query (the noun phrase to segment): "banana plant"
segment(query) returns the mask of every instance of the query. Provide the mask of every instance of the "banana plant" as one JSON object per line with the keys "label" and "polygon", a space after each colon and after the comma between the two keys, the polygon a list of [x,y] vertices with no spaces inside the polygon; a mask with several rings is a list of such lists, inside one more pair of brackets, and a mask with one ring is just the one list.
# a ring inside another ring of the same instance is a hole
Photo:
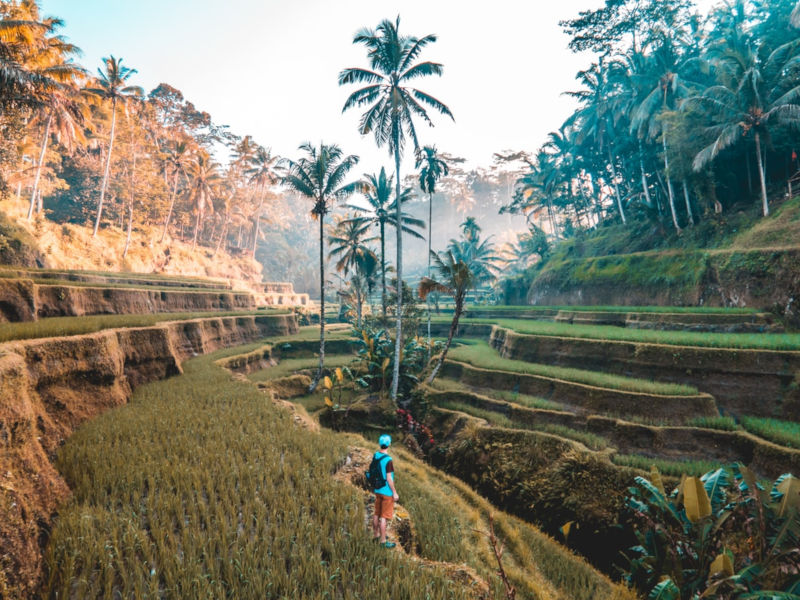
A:
{"label": "banana plant", "polygon": [[701,478],[683,476],[679,486],[669,494],[665,493],[659,473],[653,468],[650,479],[637,477],[635,486],[629,488],[628,507],[633,514],[638,544],[632,548],[624,575],[627,582],[642,591],[649,600],[698,600],[708,598],[748,600],[800,600],[800,479],[788,474],[782,475],[770,487],[760,483],[753,472],[739,463],[707,473]]}

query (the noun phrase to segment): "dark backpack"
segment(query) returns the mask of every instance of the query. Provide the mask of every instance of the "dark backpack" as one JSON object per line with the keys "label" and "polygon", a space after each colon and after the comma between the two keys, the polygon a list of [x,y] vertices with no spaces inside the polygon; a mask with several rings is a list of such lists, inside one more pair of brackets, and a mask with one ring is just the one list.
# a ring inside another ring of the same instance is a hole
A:
{"label": "dark backpack", "polygon": [[374,455],[368,469],[365,474],[366,479],[373,489],[379,489],[384,487],[387,483],[386,479],[384,478],[381,466],[381,462],[386,458],[391,458],[385,454],[379,457],[375,456]]}

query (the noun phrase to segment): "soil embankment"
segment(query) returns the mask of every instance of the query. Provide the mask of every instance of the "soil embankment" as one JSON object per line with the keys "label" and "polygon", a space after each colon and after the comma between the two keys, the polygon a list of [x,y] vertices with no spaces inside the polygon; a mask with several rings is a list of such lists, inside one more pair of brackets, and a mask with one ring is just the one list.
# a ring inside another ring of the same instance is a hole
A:
{"label": "soil embankment", "polygon": [[93,287],[37,284],[30,280],[20,279],[0,279],[0,322],[34,321],[40,318],[108,314],[140,314],[177,312],[254,310],[257,304],[255,296],[251,292],[218,291],[192,291],[184,290],[108,287]]}
{"label": "soil embankment", "polygon": [[690,384],[705,392],[712,394],[721,408],[728,413],[800,419],[800,394],[797,383],[797,375],[800,370],[800,352],[664,345],[648,343],[523,334],[497,327],[493,330],[490,343],[504,357],[531,362],[545,362],[550,365],[588,369],[647,379],[655,377],[660,381]]}
{"label": "soil embankment", "polygon": [[268,336],[290,335],[298,330],[292,315],[222,317],[163,323],[153,327],[108,330],[87,335],[0,343],[0,597],[25,597],[33,591],[40,576],[41,551],[46,541],[52,516],[57,508],[69,495],[69,489],[51,462],[56,450],[78,426],[104,411],[127,402],[134,386],[180,373],[182,361],[191,356],[246,343]]}

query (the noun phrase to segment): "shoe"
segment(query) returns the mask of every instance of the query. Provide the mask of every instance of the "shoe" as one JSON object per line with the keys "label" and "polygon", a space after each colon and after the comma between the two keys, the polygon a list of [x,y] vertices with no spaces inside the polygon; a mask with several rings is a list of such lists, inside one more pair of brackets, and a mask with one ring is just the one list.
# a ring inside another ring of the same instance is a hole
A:
{"label": "shoe", "polygon": [[376,536],[372,538],[372,542],[375,543],[379,542],[380,538],[380,536]]}
{"label": "shoe", "polygon": [[380,545],[382,546],[382,547],[390,549],[395,547],[396,545],[396,543],[388,541],[387,541]]}

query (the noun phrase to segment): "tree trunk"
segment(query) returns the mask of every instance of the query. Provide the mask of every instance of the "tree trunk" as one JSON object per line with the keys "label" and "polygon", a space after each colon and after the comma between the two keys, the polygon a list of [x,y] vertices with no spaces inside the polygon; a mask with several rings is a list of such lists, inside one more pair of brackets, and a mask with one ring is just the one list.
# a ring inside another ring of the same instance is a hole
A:
{"label": "tree trunk", "polygon": [[197,241],[199,230],[201,218],[201,212],[199,208],[198,208],[195,227],[194,230],[193,240],[192,247],[192,251],[196,250]]}
{"label": "tree trunk", "polygon": [[109,174],[114,141],[116,120],[116,98],[112,98],[112,120],[109,145],[101,188],[101,194],[99,202],[96,220],[93,232],[93,237],[96,237],[98,231],[102,213],[104,200]]}
{"label": "tree trunk", "polygon": [[768,198],[767,197],[765,175],[764,166],[762,162],[760,135],[756,130],[755,137],[756,150],[757,158],[757,162],[760,180],[762,201],[762,208],[763,216],[768,216],[769,214]]}
{"label": "tree trunk", "polygon": [[643,157],[642,152],[641,142],[639,142],[639,158],[642,184],[643,192],[645,196],[648,207],[652,207],[652,200],[650,196],[644,165]]}
{"label": "tree trunk", "polygon": [[436,366],[426,382],[429,384],[433,381],[442,367],[451,344],[457,330],[459,321],[463,308],[465,293],[457,292],[455,300],[455,308],[454,317],[449,331],[447,340],[441,356]]}
{"label": "tree trunk", "polygon": [[309,388],[309,393],[314,392],[320,381],[324,368],[325,346],[325,279],[324,256],[324,212],[319,215],[320,227],[319,233],[320,239],[319,249],[320,271],[320,291],[321,295],[320,300],[320,341],[319,364],[318,370]]}
{"label": "tree trunk", "polygon": [[695,225],[690,199],[688,187],[686,180],[684,179],[682,183],[686,208],[689,222],[691,226]]}
{"label": "tree trunk", "polygon": [[621,197],[617,180],[617,174],[610,146],[609,145],[608,151],[609,159],[612,170],[613,185],[615,192],[619,214],[620,214],[623,225],[626,224],[626,219],[621,201]]}
{"label": "tree trunk", "polygon": [[668,147],[666,137],[666,132],[662,130],[662,138],[664,153],[665,175],[668,191],[669,203],[674,226],[678,234],[682,233],[678,222],[674,198],[674,190],[669,172]]}
{"label": "tree trunk", "polygon": [[387,317],[387,307],[386,284],[386,274],[385,251],[385,222],[381,220],[380,225],[381,258],[382,294],[382,310],[384,325],[386,325]]}
{"label": "tree trunk", "polygon": [[403,297],[402,260],[402,233],[400,165],[399,142],[400,133],[398,129],[399,125],[395,125],[394,139],[396,177],[396,216],[397,250],[396,272],[397,276],[397,305],[395,355],[391,396],[395,403],[397,399],[399,385],[400,363],[402,348],[402,319]]}
{"label": "tree trunk", "polygon": [[172,191],[171,195],[170,204],[167,216],[165,222],[164,227],[160,241],[162,244],[166,235],[171,217],[173,211],[177,190],[178,182],[179,178],[177,173],[176,173]]}
{"label": "tree trunk", "polygon": [[214,256],[216,256],[227,234],[228,228],[229,220],[226,216],[224,222],[222,229],[222,231],[215,249]]}
{"label": "tree trunk", "polygon": [[[429,194],[429,218],[428,227],[429,231],[428,240],[427,275],[430,280],[431,274],[431,263],[432,241],[432,191]],[[431,356],[431,302],[428,296],[427,301],[427,356],[428,362],[430,362]]]}
{"label": "tree trunk", "polygon": [[264,200],[262,190],[262,197],[259,204],[255,217],[255,224],[253,245],[252,252],[252,258],[255,259],[257,244],[259,236],[260,230],[259,232],[260,224],[261,212],[263,208]]}
{"label": "tree trunk", "polygon": [[130,244],[132,232],[133,211],[135,196],[135,181],[136,155],[135,148],[134,146],[130,182],[130,196],[128,208],[128,224],[126,241],[122,257],[123,261],[127,256]]}
{"label": "tree trunk", "polygon": [[356,290],[357,314],[357,328],[361,330],[362,318],[362,307],[363,301],[361,291],[361,289],[357,287]]}
{"label": "tree trunk", "polygon": [[43,141],[42,142],[40,155],[36,170],[33,186],[30,205],[27,217],[28,220],[31,220],[33,214],[37,196],[41,174],[43,168],[52,120],[52,115],[49,115],[47,119],[46,124]]}

